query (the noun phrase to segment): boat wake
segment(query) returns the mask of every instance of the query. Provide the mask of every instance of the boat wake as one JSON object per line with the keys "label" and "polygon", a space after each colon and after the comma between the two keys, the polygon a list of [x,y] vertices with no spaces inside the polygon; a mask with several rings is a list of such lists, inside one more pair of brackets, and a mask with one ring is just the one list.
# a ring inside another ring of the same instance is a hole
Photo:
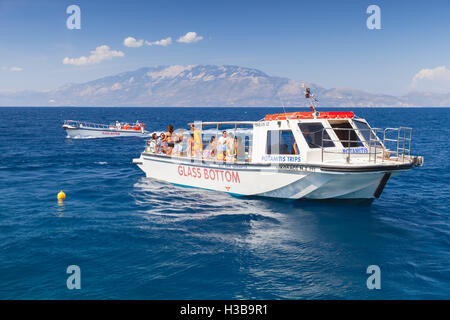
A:
{"label": "boat wake", "polygon": [[144,212],[154,216],[162,216],[171,217],[180,220],[203,219],[215,216],[228,215],[236,215],[257,216],[277,220],[283,215],[274,212],[265,205],[264,201],[257,199],[248,199],[235,197],[226,193],[219,193],[214,191],[176,186],[166,182],[146,178],[142,178],[133,185],[137,193],[134,194],[134,198],[137,205],[145,208]]}
{"label": "boat wake", "polygon": [[89,136],[73,136],[67,135],[66,138],[69,139],[79,140],[92,139],[99,139],[103,137]]}

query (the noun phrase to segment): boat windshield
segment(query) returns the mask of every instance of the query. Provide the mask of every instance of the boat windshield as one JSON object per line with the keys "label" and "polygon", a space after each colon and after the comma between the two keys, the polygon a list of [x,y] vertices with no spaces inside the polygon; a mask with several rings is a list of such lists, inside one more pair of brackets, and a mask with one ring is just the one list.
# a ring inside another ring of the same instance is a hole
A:
{"label": "boat windshield", "polygon": [[376,135],[376,133],[370,128],[366,122],[359,120],[354,119],[353,121],[363,138],[369,145],[374,146],[374,142],[376,141],[377,147],[382,148],[382,146]]}
{"label": "boat windshield", "polygon": [[321,148],[323,142],[323,147],[333,147],[336,145],[331,140],[326,130],[324,130],[323,124],[318,122],[316,123],[298,123],[299,127],[307,143],[310,148]]}
{"label": "boat windshield", "polygon": [[356,132],[348,120],[330,120],[329,122],[335,133],[344,147],[346,148],[353,147],[362,147],[363,144]]}

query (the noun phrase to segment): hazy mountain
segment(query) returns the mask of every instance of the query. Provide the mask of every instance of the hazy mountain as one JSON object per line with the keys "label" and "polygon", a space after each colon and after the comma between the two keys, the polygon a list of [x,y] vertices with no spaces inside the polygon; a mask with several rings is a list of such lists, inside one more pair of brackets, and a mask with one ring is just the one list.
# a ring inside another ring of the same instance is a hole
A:
{"label": "hazy mountain", "polygon": [[[79,84],[67,84],[55,90],[44,92],[33,92],[27,91],[11,93],[0,93],[0,105],[7,106],[40,106],[44,105],[67,106],[278,106],[282,104],[281,99],[286,106],[304,106],[306,102],[303,93],[302,82],[286,78],[270,76],[259,70],[235,66],[197,65],[186,66],[173,65],[141,68],[135,71],[126,72]],[[360,90],[335,88],[331,89],[326,89],[315,84],[307,83],[318,98],[322,107],[343,106],[450,106],[450,94],[411,93],[401,97],[368,93]]]}

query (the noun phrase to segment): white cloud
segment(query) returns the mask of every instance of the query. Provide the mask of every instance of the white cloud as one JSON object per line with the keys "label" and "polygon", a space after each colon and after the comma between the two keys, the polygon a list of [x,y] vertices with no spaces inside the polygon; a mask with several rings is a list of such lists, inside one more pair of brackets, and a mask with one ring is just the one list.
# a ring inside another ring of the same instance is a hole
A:
{"label": "white cloud", "polygon": [[428,91],[437,92],[450,93],[450,70],[444,66],[440,66],[433,69],[423,69],[416,73],[413,78],[411,84],[411,89],[421,91]]}
{"label": "white cloud", "polygon": [[199,41],[203,39],[203,37],[202,36],[198,36],[196,32],[188,32],[183,36],[178,39],[177,42],[184,43],[194,43]]}
{"label": "white cloud", "polygon": [[19,72],[23,70],[23,68],[19,67],[7,67],[3,66],[2,65],[1,70],[6,71]]}
{"label": "white cloud", "polygon": [[149,46],[155,45],[160,46],[165,46],[163,47],[170,45],[172,43],[172,39],[173,38],[169,37],[167,38],[152,42],[146,41],[144,42]]}
{"label": "white cloud", "polygon": [[110,50],[109,46],[103,45],[96,48],[95,50],[91,51],[91,55],[88,57],[83,56],[78,58],[73,58],[65,57],[63,60],[63,64],[69,64],[78,66],[89,65],[99,63],[104,60],[109,60],[115,57],[122,57],[126,55],[123,52],[114,50]]}
{"label": "white cloud", "polygon": [[138,48],[136,47],[141,47],[143,44],[144,40],[137,40],[133,37],[127,37],[123,42],[125,46],[129,47]]}

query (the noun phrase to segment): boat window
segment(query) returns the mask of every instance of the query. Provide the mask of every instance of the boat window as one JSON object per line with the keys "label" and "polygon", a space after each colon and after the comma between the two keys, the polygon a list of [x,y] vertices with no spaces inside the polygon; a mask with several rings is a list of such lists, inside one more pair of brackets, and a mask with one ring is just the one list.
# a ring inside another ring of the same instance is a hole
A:
{"label": "boat window", "polygon": [[[374,132],[368,125],[368,124],[362,121],[358,120],[353,120],[354,123],[359,130],[360,134],[362,135],[365,141],[369,143],[370,141],[370,145],[374,146],[375,141],[376,137]],[[378,147],[381,147],[381,143],[377,140],[377,142],[376,143]]]}
{"label": "boat window", "polygon": [[327,132],[321,123],[298,123],[299,127],[302,132],[304,137],[310,148],[322,148],[322,136],[324,140],[323,143],[323,147],[334,147],[335,145],[331,140]]}
{"label": "boat window", "polygon": [[275,154],[279,155],[284,154],[296,154],[294,145],[295,139],[291,130],[268,130],[267,133],[267,141],[266,154]]}
{"label": "boat window", "polygon": [[336,121],[328,121],[342,144],[345,148],[354,147],[360,147],[364,145],[348,120],[338,120]]}

